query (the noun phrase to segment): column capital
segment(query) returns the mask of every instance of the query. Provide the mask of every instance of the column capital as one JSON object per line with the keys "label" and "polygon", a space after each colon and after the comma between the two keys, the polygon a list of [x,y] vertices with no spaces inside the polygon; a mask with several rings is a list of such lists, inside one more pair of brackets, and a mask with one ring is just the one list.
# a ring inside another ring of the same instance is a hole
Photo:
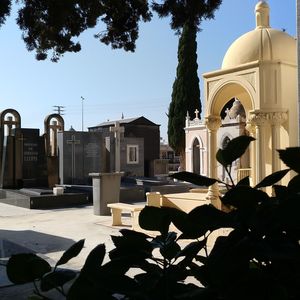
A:
{"label": "column capital", "polygon": [[271,125],[276,126],[276,125],[278,126],[286,122],[288,118],[288,116],[286,112],[271,112],[268,114],[269,120]]}
{"label": "column capital", "polygon": [[222,124],[221,119],[221,117],[219,116],[214,115],[210,115],[206,117],[205,118],[205,124],[208,129],[208,130],[213,131],[217,131],[221,125]]}
{"label": "column capital", "polygon": [[251,111],[250,113],[249,120],[252,125],[257,126],[263,126],[268,124],[269,118],[268,113],[259,111]]}

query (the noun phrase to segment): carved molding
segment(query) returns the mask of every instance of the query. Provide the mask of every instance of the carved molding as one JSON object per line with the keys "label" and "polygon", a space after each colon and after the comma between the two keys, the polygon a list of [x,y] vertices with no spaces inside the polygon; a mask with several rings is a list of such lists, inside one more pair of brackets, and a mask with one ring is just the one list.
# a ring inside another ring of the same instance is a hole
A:
{"label": "carved molding", "polygon": [[269,113],[269,118],[271,126],[272,125],[278,126],[286,122],[288,118],[288,116],[286,112],[271,112],[273,113]]}
{"label": "carved molding", "polygon": [[262,112],[250,112],[250,123],[254,125],[255,126],[263,126],[268,124],[269,120],[268,113]]}
{"label": "carved molding", "polygon": [[279,126],[287,121],[288,117],[287,113],[285,112],[263,112],[257,111],[259,112],[250,112],[250,117],[248,123],[250,124],[246,126],[248,126],[250,130],[246,129],[250,132],[251,129],[250,126],[261,126],[268,125]]}

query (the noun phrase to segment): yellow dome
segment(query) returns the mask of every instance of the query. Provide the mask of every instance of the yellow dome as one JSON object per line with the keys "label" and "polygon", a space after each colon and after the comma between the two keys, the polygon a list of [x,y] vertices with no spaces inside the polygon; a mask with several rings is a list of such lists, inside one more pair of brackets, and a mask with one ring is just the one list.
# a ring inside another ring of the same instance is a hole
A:
{"label": "yellow dome", "polygon": [[243,35],[234,42],[229,48],[223,59],[222,69],[230,68],[255,61],[270,61],[279,60],[284,62],[288,62],[293,64],[297,64],[296,39],[284,32],[269,27],[269,12],[270,10],[268,5],[265,1],[261,1],[255,6],[256,20],[256,29]]}

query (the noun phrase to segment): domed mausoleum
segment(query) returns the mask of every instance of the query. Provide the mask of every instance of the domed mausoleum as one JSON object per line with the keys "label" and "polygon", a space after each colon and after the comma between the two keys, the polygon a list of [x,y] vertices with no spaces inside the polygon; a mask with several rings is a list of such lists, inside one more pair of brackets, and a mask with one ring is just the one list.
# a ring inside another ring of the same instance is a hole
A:
{"label": "domed mausoleum", "polygon": [[[278,154],[276,150],[294,146],[298,146],[298,125],[297,76],[297,44],[295,38],[282,31],[271,28],[270,23],[270,8],[266,1],[259,1],[255,7],[256,28],[238,38],[228,49],[223,60],[221,69],[204,74],[205,95],[206,109],[204,123],[196,118],[192,121],[188,115],[186,122],[186,171],[192,171],[212,177],[222,179],[222,172],[215,159],[215,155],[218,148],[222,148],[230,139],[240,134],[246,134],[254,136],[257,140],[251,144],[250,150],[236,165],[236,178],[244,169],[250,176],[253,184],[257,183],[267,175],[282,168]],[[209,191],[208,197],[212,200],[217,199],[217,186],[212,186]]]}

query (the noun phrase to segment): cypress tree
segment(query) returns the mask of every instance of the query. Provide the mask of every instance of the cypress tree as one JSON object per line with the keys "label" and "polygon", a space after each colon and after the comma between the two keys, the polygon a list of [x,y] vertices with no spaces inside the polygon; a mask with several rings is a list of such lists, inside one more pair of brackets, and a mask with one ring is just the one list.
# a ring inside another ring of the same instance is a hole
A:
{"label": "cypress tree", "polygon": [[[169,108],[168,118],[168,137],[169,143],[176,153],[180,155],[183,160],[185,149],[185,134],[184,130],[185,124],[185,117],[187,112],[193,116],[196,109],[201,113],[200,91],[199,84],[199,79],[197,73],[198,66],[197,61],[197,44],[196,39],[197,33],[197,29],[192,23],[186,23],[183,27],[178,47],[178,62],[176,78],[173,85],[172,98]],[[181,164],[183,164],[182,159]]]}

